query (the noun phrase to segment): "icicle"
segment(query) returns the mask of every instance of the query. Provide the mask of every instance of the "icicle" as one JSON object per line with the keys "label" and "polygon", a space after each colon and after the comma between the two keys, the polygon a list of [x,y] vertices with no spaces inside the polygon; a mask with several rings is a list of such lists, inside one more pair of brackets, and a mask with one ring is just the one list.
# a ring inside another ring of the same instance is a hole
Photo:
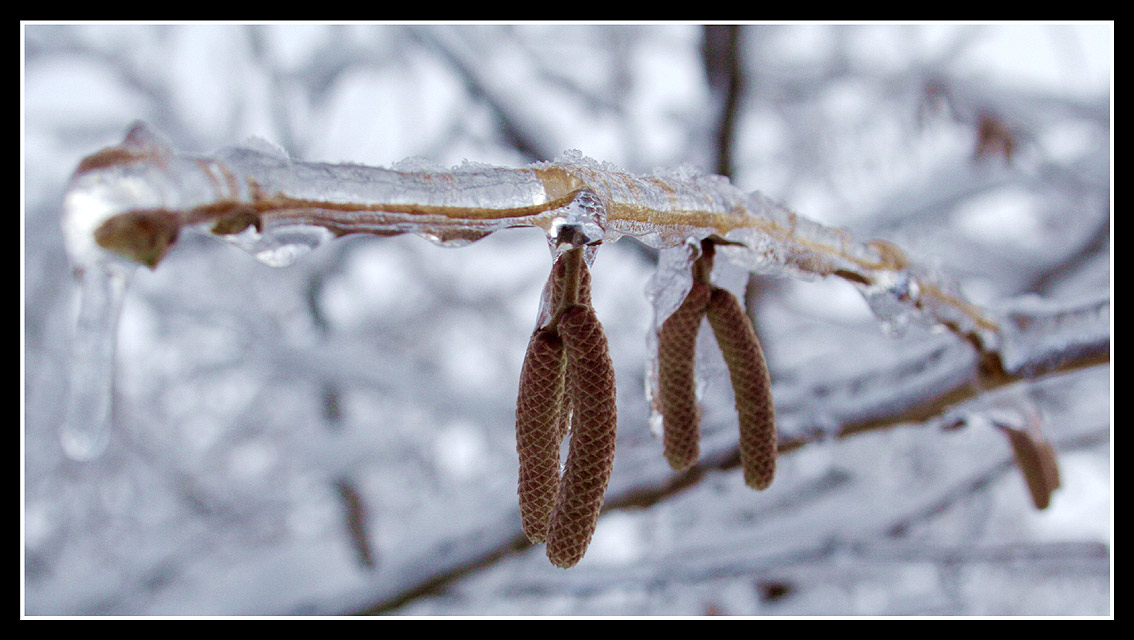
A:
{"label": "icicle", "polygon": [[[156,263],[161,257],[151,251],[145,257],[134,255],[134,261],[124,260],[106,251],[99,243],[107,241],[107,222],[124,210],[152,207],[161,204],[163,185],[144,169],[146,161],[162,157],[170,152],[166,142],[145,125],[133,126],[122,144],[89,156],[82,161],[73,176],[64,200],[62,230],[69,259],[75,271],[78,287],[78,311],[72,340],[65,414],[58,432],[62,449],[69,458],[88,461],[99,456],[107,447],[111,432],[116,334],[122,305],[130,278],[140,262]],[[111,224],[110,244],[120,241],[119,228]]]}
{"label": "icicle", "polygon": [[68,400],[65,417],[59,431],[60,443],[66,455],[73,459],[83,461],[94,459],[104,451],[110,439],[111,429],[116,334],[123,300],[133,268],[107,261],[79,269],[79,310],[72,345]]}

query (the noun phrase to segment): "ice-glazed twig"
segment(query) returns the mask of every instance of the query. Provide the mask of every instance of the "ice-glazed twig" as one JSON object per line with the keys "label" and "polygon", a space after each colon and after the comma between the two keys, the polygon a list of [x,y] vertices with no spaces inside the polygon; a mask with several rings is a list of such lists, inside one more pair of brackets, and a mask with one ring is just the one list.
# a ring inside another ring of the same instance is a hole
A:
{"label": "ice-glazed twig", "polygon": [[711,237],[719,239],[724,255],[750,270],[804,277],[839,276],[878,297],[886,298],[974,341],[999,328],[992,317],[968,302],[941,277],[910,265],[901,250],[889,244],[856,240],[849,233],[813,222],[755,192],[746,194],[723,177],[683,168],[637,176],[569,151],[556,160],[513,169],[469,163],[447,169],[409,160],[389,168],[296,161],[263,140],[203,156],[179,153],[144,125],[136,125],[121,144],[86,157],[76,169],[66,195],[66,223],[72,255],[81,260],[103,249],[153,267],[175,243],[183,227],[194,227],[227,238],[269,264],[286,265],[311,246],[335,237],[350,234],[394,235],[412,232],[444,245],[459,246],[508,227],[537,227],[554,236],[561,221],[579,209],[599,209],[586,244],[612,242],[627,235],[655,248],[670,248]]}
{"label": "ice-glazed twig", "polygon": [[[270,265],[287,265],[315,245],[346,234],[417,234],[446,246],[461,246],[507,227],[543,228],[553,246],[593,246],[628,236],[661,250],[663,262],[710,238],[720,255],[749,271],[806,278],[837,276],[857,286],[884,323],[915,320],[947,329],[974,347],[990,378],[1014,379],[1107,359],[1109,352],[1109,297],[1088,303],[1079,311],[1025,308],[1000,313],[971,304],[945,276],[910,262],[901,249],[884,241],[861,241],[845,231],[813,222],[755,192],[745,193],[722,177],[682,168],[635,176],[569,151],[556,160],[514,169],[469,163],[446,169],[412,159],[387,168],[296,161],[264,140],[203,156],[180,153],[145,125],[132,127],[122,143],[81,160],[66,191],[64,229],[71,258],[79,265],[99,264],[112,255],[153,267],[173,248],[186,226],[225,238]],[[686,296],[691,280],[668,294],[673,306],[655,303],[658,327]]]}

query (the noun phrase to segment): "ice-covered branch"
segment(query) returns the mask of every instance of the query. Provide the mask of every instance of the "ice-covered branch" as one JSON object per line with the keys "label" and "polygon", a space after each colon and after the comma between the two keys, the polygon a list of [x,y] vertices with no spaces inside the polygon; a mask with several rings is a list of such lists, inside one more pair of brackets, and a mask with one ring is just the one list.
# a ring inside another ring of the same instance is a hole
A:
{"label": "ice-covered branch", "polygon": [[[446,170],[412,158],[390,168],[294,161],[270,144],[258,141],[203,157],[179,153],[143,124],[131,129],[123,143],[86,157],[78,166],[66,195],[65,227],[72,256],[80,264],[98,260],[106,250],[152,267],[162,259],[185,227],[199,227],[231,241],[269,264],[284,266],[311,247],[334,237],[357,233],[377,235],[416,234],[447,246],[459,246],[508,227],[539,227],[554,244],[593,245],[629,236],[668,253],[662,263],[690,262],[697,257],[688,249],[707,237],[716,240],[723,256],[751,271],[806,277],[840,276],[860,287],[883,319],[912,312],[969,338],[981,340],[999,327],[989,315],[966,301],[945,278],[909,263],[901,250],[885,242],[863,242],[846,232],[818,224],[755,192],[746,194],[724,178],[684,167],[637,176],[569,151],[557,160],[515,169],[469,163]],[[670,295],[659,298],[659,321],[674,309],[692,282],[686,278]],[[560,237],[566,228],[578,237]]]}
{"label": "ice-covered branch", "polygon": [[[984,386],[1109,357],[1109,296],[1072,308],[1051,308],[1039,303],[1018,303],[1000,310],[983,309],[969,302],[946,276],[910,262],[902,250],[887,242],[858,240],[849,233],[814,222],[756,192],[744,193],[725,178],[685,167],[636,176],[570,151],[554,161],[507,168],[470,163],[447,169],[413,158],[389,168],[296,161],[268,142],[254,141],[205,156],[181,153],[143,123],[133,126],[122,143],[86,157],[77,167],[65,196],[64,230],[71,258],[91,282],[120,281],[131,262],[156,267],[188,226],[224,238],[272,266],[286,266],[318,244],[349,234],[391,235],[417,234],[444,246],[461,246],[508,227],[543,228],[553,249],[604,244],[627,236],[660,250],[658,271],[650,286],[657,328],[680,305],[693,285],[692,267],[707,239],[725,259],[747,271],[810,278],[837,276],[856,286],[884,324],[898,328],[912,321],[949,330],[974,348]],[[104,362],[80,370],[110,370]],[[95,386],[76,380],[78,390]]]}

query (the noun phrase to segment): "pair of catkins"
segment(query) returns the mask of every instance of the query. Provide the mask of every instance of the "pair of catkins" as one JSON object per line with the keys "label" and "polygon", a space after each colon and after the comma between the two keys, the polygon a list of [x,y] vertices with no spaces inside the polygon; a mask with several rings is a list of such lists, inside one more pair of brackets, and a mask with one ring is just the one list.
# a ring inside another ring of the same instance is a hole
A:
{"label": "pair of catkins", "polygon": [[[560,254],[553,266],[548,288],[550,318],[531,335],[521,372],[516,414],[516,439],[520,462],[518,490],[523,531],[533,543],[545,543],[550,562],[564,569],[575,565],[583,556],[593,536],[613,466],[617,426],[616,385],[606,337],[590,302],[590,276],[580,248]],[[733,294],[710,283],[713,243],[704,241],[700,258],[693,265],[693,286],[678,309],[663,322],[658,334],[658,404],[664,420],[663,449],[670,467],[681,472],[695,464],[700,454],[700,414],[695,389],[695,342],[702,319],[707,317],[729,368],[740,424],[740,456],[746,484],[761,491],[770,485],[775,471],[776,435],[768,372],[753,326]],[[560,470],[560,446],[570,436],[566,464]]]}

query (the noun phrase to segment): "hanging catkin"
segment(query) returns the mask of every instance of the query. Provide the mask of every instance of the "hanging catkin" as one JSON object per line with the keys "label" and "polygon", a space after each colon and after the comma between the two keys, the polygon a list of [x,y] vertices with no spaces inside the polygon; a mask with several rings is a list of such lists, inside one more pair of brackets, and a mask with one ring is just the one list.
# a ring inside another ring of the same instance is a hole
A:
{"label": "hanging catkin", "polygon": [[[551,300],[551,309],[559,309],[575,303],[591,307],[591,275],[583,259],[573,260],[568,254],[564,254],[554,262],[550,278],[552,295]],[[559,443],[569,434],[572,411],[570,392],[565,392],[564,401],[559,428]],[[564,389],[569,389],[570,382],[567,378],[571,373],[570,369],[565,367]],[[568,271],[574,268],[574,288],[570,287],[572,278]],[[572,299],[564,300],[565,296]]]}
{"label": "hanging catkin", "polygon": [[564,394],[565,360],[563,343],[555,332],[540,328],[530,339],[521,372],[516,414],[516,445],[519,456],[519,474],[518,491],[523,531],[533,543],[544,542],[559,488],[559,450],[562,439],[561,426],[565,412]]}
{"label": "hanging catkin", "polygon": [[[516,445],[519,458],[518,490],[523,532],[534,543],[544,543],[560,484],[560,445],[569,432],[572,393],[568,391],[567,364],[562,341],[553,321],[549,326],[537,329],[530,339],[521,371],[516,413]],[[555,261],[549,278],[548,305],[553,312],[565,305],[565,294],[588,306],[590,301],[590,275],[583,261],[565,254]],[[574,269],[572,283],[567,273],[569,269]]]}
{"label": "hanging catkin", "polygon": [[695,464],[699,456],[700,428],[700,411],[696,395],[695,368],[695,355],[698,331],[710,297],[710,285],[695,280],[683,303],[663,322],[658,334],[658,396],[663,422],[663,447],[665,459],[674,470],[683,471]]}
{"label": "hanging catkin", "polygon": [[707,315],[729,370],[739,419],[740,439],[740,455],[746,485],[762,491],[770,485],[774,477],[777,441],[769,372],[752,325],[736,297],[726,290],[714,287],[707,308]]}
{"label": "hanging catkin", "polygon": [[596,527],[613,465],[617,426],[616,385],[608,345],[598,318],[589,306],[575,305],[565,310],[558,322],[558,329],[565,347],[569,372],[567,377],[573,410],[571,437],[567,459],[547,537],[547,554],[552,563],[563,568],[572,567],[583,557]]}

